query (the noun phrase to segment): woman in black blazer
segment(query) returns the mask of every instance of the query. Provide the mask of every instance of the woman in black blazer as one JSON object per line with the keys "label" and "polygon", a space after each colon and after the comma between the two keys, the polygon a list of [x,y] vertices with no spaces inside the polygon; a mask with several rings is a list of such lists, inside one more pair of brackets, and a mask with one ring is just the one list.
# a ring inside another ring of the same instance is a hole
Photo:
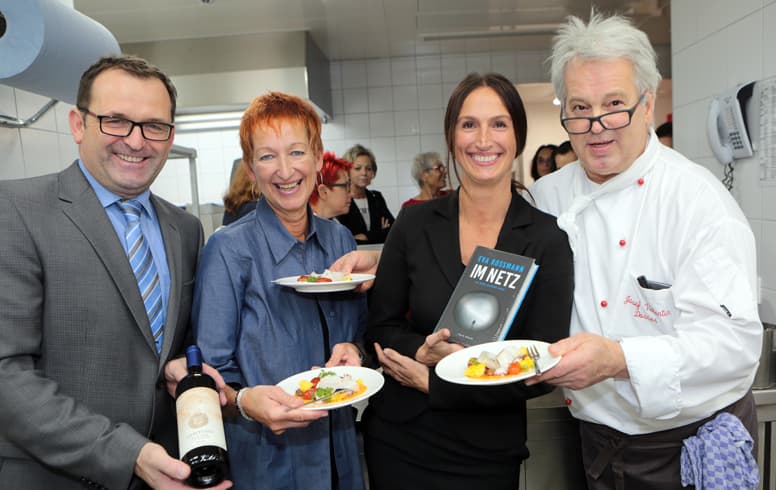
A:
{"label": "woman in black blazer", "polygon": [[551,343],[567,336],[573,296],[573,263],[566,236],[556,225],[555,218],[531,207],[518,192],[525,188],[511,180],[512,161],[523,150],[527,126],[523,104],[514,86],[500,74],[469,75],[451,95],[444,121],[449,163],[451,155],[462,187],[447,196],[403,209],[384,247],[371,297],[367,337],[387,375],[384,388],[372,398],[365,414],[365,451],[372,490],[394,489],[417,490],[486,488],[490,490],[517,490],[520,464],[529,455],[526,446],[526,400],[550,392],[550,385],[527,386],[522,382],[486,387],[463,386],[445,382],[435,375],[434,366],[442,357],[463,347],[446,342],[450,331],[432,332],[476,245],[482,245],[536,258],[540,267],[508,335],[508,339],[536,339]]}
{"label": "woman in black blazer", "polygon": [[[337,217],[338,221],[349,229],[359,244],[383,244],[394,221],[394,217],[388,208],[385,200],[380,192],[367,189],[377,172],[377,164],[373,153],[362,145],[356,144],[344,153],[343,159],[353,164],[350,169],[351,189],[351,195],[352,199],[348,213]],[[368,220],[364,218],[368,215]]]}

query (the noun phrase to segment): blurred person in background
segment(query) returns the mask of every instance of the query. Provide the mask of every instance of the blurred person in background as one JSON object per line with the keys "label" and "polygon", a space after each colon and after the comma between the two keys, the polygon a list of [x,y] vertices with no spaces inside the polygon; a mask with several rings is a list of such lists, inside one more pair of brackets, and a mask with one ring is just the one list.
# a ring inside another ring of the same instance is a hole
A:
{"label": "blurred person in background", "polygon": [[242,160],[238,159],[231,178],[229,189],[223,198],[224,204],[224,213],[222,223],[223,227],[235,221],[254,210],[256,206],[256,202],[259,196],[254,183],[249,176],[249,172],[246,166],[242,164]]}
{"label": "blurred person in background", "polygon": [[660,142],[669,148],[673,148],[672,123],[670,120],[665,122],[656,128],[655,132]]}
{"label": "blurred person in background", "polygon": [[337,158],[333,152],[324,152],[322,168],[318,173],[318,183],[314,188],[310,198],[310,203],[314,213],[318,216],[336,221],[336,217],[348,212],[351,200],[350,189],[351,184],[349,174],[351,163],[343,159]]}
{"label": "blurred person in background", "polygon": [[577,160],[577,156],[569,140],[567,140],[558,145],[554,153],[553,157],[557,170]]}
{"label": "blurred person in background", "polygon": [[402,208],[414,204],[427,201],[435,198],[444,196],[449,192],[447,179],[448,175],[446,166],[441,160],[439,153],[435,152],[425,152],[417,155],[414,160],[411,169],[411,174],[413,178],[418,184],[420,191],[417,195],[402,204]]}
{"label": "blurred person in background", "polygon": [[554,153],[557,148],[556,145],[551,144],[547,144],[539,147],[536,151],[532,160],[531,171],[531,175],[534,181],[556,170],[556,166],[554,158]]}
{"label": "blurred person in background", "polygon": [[380,192],[368,189],[377,172],[377,164],[373,153],[362,145],[356,144],[343,154],[343,159],[352,163],[350,174],[352,199],[349,212],[338,217],[338,221],[348,228],[359,244],[383,244],[394,220],[383,196]]}

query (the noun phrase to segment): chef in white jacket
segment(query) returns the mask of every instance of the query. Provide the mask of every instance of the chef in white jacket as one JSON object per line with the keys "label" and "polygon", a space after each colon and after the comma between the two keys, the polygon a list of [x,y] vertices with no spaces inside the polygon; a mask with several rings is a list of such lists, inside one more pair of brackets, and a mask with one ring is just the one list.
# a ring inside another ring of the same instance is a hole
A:
{"label": "chef in white jacket", "polygon": [[575,294],[570,337],[553,345],[550,352],[564,356],[561,362],[538,379],[564,387],[570,411],[579,421],[589,489],[680,489],[679,460],[682,441],[721,411],[733,412],[756,439],[756,419],[751,389],[758,363],[762,334],[757,305],[755,242],[749,224],[736,202],[710,172],[660,143],[652,129],[655,93],[660,79],[654,51],[645,35],[622,17],[594,14],[588,24],[574,17],[558,31],[552,55],[552,81],[562,105],[561,120],[579,160],[539,180],[530,190],[538,208],[558,216],[559,226],[567,232],[575,259]]}

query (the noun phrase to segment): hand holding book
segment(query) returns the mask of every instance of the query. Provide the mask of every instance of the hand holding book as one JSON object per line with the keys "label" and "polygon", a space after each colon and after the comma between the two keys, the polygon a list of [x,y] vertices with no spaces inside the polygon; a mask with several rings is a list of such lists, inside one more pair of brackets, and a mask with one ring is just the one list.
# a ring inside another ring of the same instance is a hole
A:
{"label": "hand holding book", "polygon": [[504,339],[514,320],[539,266],[533,258],[489,248],[478,246],[473,253],[448,302],[434,331],[439,332],[443,329],[449,329],[451,334],[448,341],[470,346]]}

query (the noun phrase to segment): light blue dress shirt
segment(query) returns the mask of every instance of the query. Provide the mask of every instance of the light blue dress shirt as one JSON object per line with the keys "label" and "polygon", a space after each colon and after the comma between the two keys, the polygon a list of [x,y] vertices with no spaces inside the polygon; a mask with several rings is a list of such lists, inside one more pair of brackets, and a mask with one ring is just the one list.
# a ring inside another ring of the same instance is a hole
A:
{"label": "light blue dress shirt", "polygon": [[[206,362],[217,368],[228,382],[237,382],[244,386],[273,385],[287,377],[325,364],[323,339],[317,303],[326,317],[331,347],[338,343],[361,341],[366,318],[366,299],[364,294],[350,292],[307,294],[271,283],[274,279],[322,271],[339,257],[356,248],[350,231],[339,224],[314,216],[308,207],[309,230],[305,242],[300,242],[287,231],[265,200],[261,197],[254,212],[212,235],[202,253],[199,264],[192,315],[196,339]],[[235,489],[309,490],[330,488],[331,476],[328,418],[318,419],[305,428],[291,429],[278,436],[260,423],[239,418],[226,421],[227,444]],[[341,490],[362,490],[364,485],[354,427],[354,411],[349,407],[330,411],[335,457]]]}
{"label": "light blue dress shirt", "polygon": [[[163,324],[166,324],[166,317],[170,288],[170,274],[159,222],[153,206],[150,201],[150,190],[147,190],[132,199],[141,203],[144,211],[140,217],[141,230],[151,251],[162,289],[163,313]],[[111,222],[126,253],[128,252],[128,246],[125,239],[125,232],[127,225],[126,219],[117,202],[124,199],[106,188],[91,175],[85,167],[83,163],[79,158],[78,164],[85,177],[93,189],[98,199],[104,208]]]}

